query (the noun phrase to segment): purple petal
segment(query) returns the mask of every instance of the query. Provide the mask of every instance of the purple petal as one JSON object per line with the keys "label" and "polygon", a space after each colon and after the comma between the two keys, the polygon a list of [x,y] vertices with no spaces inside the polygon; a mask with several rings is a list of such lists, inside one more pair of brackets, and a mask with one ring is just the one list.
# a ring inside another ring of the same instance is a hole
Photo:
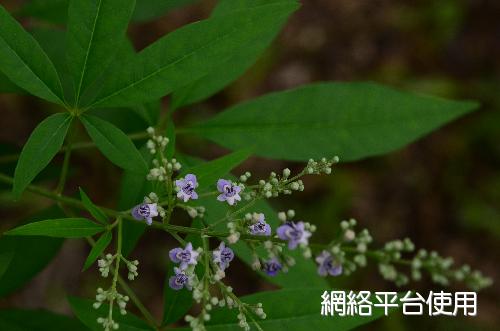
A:
{"label": "purple petal", "polygon": [[196,188],[197,181],[197,177],[193,174],[188,174],[185,176],[185,180],[187,181],[191,181],[194,185]]}
{"label": "purple petal", "polygon": [[139,221],[144,219],[142,215],[139,214],[139,209],[141,205],[139,205],[135,206],[132,210],[131,213],[134,218],[135,219]]}
{"label": "purple petal", "polygon": [[180,188],[183,188],[181,187],[185,186],[185,180],[183,179],[179,179],[181,180],[176,180],[175,183],[176,186]]}
{"label": "purple petal", "polygon": [[181,248],[175,248],[169,251],[169,256],[172,262],[177,263],[181,262],[180,261],[177,257],[177,254],[183,251],[183,249]]}
{"label": "purple petal", "polygon": [[191,199],[195,200],[198,199],[198,195],[194,190],[191,195]]}
{"label": "purple petal", "polygon": [[283,240],[287,240],[289,239],[286,235],[286,231],[291,227],[287,224],[286,224],[279,226],[276,231],[277,234],[279,238]]}
{"label": "purple petal", "polygon": [[222,202],[226,201],[227,197],[226,198],[225,194],[220,194],[217,198],[217,200]]}
{"label": "purple petal", "polygon": [[270,236],[271,234],[271,228],[269,224],[266,224],[265,228],[264,233],[266,236]]}
{"label": "purple petal", "polygon": [[230,185],[230,182],[224,179],[219,179],[217,183],[217,188],[219,192],[224,192],[224,186],[229,185]]}
{"label": "purple petal", "polygon": [[342,274],[342,265],[337,265],[339,266],[335,266],[329,270],[330,275],[335,276],[340,276],[338,275]]}
{"label": "purple petal", "polygon": [[169,280],[169,284],[170,288],[174,289],[175,290],[179,290],[183,288],[183,285],[179,284],[176,283],[176,276],[171,276]]}

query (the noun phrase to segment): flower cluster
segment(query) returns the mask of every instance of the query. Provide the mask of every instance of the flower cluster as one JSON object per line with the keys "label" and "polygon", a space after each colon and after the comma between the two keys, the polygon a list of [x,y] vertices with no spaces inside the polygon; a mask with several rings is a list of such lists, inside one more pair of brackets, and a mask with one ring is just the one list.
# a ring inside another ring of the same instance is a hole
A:
{"label": "flower cluster", "polygon": [[107,278],[112,271],[114,277],[110,287],[107,291],[101,288],[97,288],[96,300],[93,306],[95,309],[99,309],[104,302],[109,303],[109,310],[107,316],[98,318],[97,322],[102,325],[105,331],[115,330],[119,328],[119,324],[113,319],[113,305],[115,302],[122,315],[126,315],[126,307],[129,297],[118,292],[117,289],[117,283],[120,261],[122,261],[126,264],[128,271],[128,280],[134,280],[138,275],[138,267],[139,263],[137,260],[131,261],[127,260],[119,251],[116,255],[106,254],[103,259],[98,259],[98,266],[102,277]]}
{"label": "flower cluster", "polygon": [[[409,239],[389,241],[381,250],[368,249],[373,240],[368,230],[356,231],[357,222],[353,219],[341,222],[339,235],[326,245],[310,245],[309,241],[316,230],[316,225],[296,219],[294,210],[279,212],[276,219],[259,211],[256,205],[249,209],[257,199],[272,198],[304,190],[302,176],[312,174],[330,174],[338,158],[315,160],[309,160],[306,166],[295,176],[288,167],[278,174],[272,171],[266,180],[260,180],[255,184],[248,183],[252,176],[250,172],[243,173],[237,181],[221,178],[214,185],[214,191],[198,194],[199,182],[195,172],[175,177],[173,173],[182,167],[175,159],[167,160],[163,152],[169,141],[155,135],[153,130],[147,146],[153,154],[158,154],[147,178],[167,184],[159,186],[158,194],[152,193],[145,198],[143,203],[134,207],[131,212],[135,220],[143,220],[151,226],[154,217],[161,217],[164,224],[168,224],[173,210],[179,208],[187,212],[191,218],[199,217],[203,219],[204,228],[198,230],[204,246],[195,249],[190,241],[186,243],[179,235],[175,236],[182,246],[169,250],[169,258],[174,264],[173,273],[168,282],[171,289],[178,291],[185,290],[192,291],[192,297],[201,308],[198,316],[187,315],[185,319],[193,330],[205,331],[205,322],[210,321],[210,312],[216,307],[225,307],[238,310],[237,318],[240,327],[249,331],[249,321],[255,323],[259,329],[256,319],[264,319],[266,315],[261,304],[251,305],[242,302],[233,292],[232,288],[222,282],[235,256],[231,245],[243,240],[252,253],[251,267],[271,277],[288,272],[296,263],[294,251],[299,251],[304,259],[313,258],[317,265],[317,274],[322,277],[348,275],[358,268],[365,267],[369,258],[376,261],[381,275],[399,286],[405,285],[410,279],[419,280],[423,270],[428,272],[434,282],[445,285],[451,280],[461,280],[476,289],[488,286],[492,281],[466,266],[451,271],[452,260],[440,257],[437,253],[421,250],[410,259],[404,258],[416,249]],[[208,224],[204,217],[205,207],[197,205],[199,196],[214,196],[216,200],[229,206],[227,213],[223,218]],[[108,255],[98,263],[103,277],[108,275],[116,256]],[[137,264],[126,261],[130,280],[137,276]],[[209,250],[209,237],[223,238],[216,248]],[[399,270],[398,266],[411,269],[410,276]],[[111,292],[100,292],[100,299],[108,297]],[[102,324],[115,327],[109,320],[101,320]],[[194,272],[201,265],[205,273]],[[113,294],[115,300],[122,302],[118,295]],[[219,225],[218,231],[212,231]]]}

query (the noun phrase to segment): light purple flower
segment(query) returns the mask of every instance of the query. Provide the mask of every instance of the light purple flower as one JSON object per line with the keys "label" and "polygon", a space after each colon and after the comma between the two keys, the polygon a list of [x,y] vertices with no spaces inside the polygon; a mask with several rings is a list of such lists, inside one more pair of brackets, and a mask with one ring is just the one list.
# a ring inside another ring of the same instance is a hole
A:
{"label": "light purple flower", "polygon": [[194,251],[191,243],[187,243],[186,248],[175,248],[169,251],[169,255],[170,259],[175,263],[180,263],[180,270],[184,270],[190,265],[197,265],[197,258],[199,254],[195,249]]}
{"label": "light purple flower", "polygon": [[271,229],[270,225],[266,223],[264,218],[264,214],[261,213],[257,222],[249,226],[250,233],[254,235],[270,236],[271,234]]}
{"label": "light purple flower", "polygon": [[179,190],[177,194],[177,197],[185,202],[186,202],[190,199],[194,199],[192,200],[198,199],[198,194],[194,191],[198,185],[196,176],[193,174],[188,174],[183,178],[185,179],[180,179],[175,181],[175,184]]}
{"label": "light purple flower", "polygon": [[333,257],[329,252],[324,250],[321,254],[317,256],[315,260],[318,264],[318,273],[319,275],[324,277],[328,275],[335,276],[339,276],[342,272],[342,265],[334,261]]}
{"label": "light purple flower", "polygon": [[192,288],[190,284],[189,277],[184,271],[178,268],[174,268],[175,274],[174,276],[170,277],[169,281],[169,285],[172,289],[177,290],[179,290],[185,287],[189,290],[193,289]]}
{"label": "light purple flower", "polygon": [[231,248],[227,247],[226,247],[224,242],[221,242],[218,248],[218,249],[213,251],[213,262],[218,264],[221,270],[223,271],[228,267],[230,262],[234,259],[234,253]]}
{"label": "light purple flower", "polygon": [[278,227],[276,231],[279,238],[283,240],[287,240],[289,249],[293,250],[300,244],[308,245],[308,239],[312,233],[304,229],[305,224],[302,222],[295,223],[293,222],[288,222]]}
{"label": "light purple flower", "polygon": [[233,184],[232,182],[224,179],[219,179],[217,183],[217,188],[220,193],[221,193],[217,198],[218,201],[227,201],[229,205],[234,205],[237,201],[241,201],[241,198],[239,194],[241,190],[241,187]]}
{"label": "light purple flower", "polygon": [[139,205],[138,205],[133,208],[131,213],[133,217],[137,220],[145,220],[148,225],[152,225],[152,218],[157,216],[159,215],[156,202],[154,203],[148,204],[144,203]]}
{"label": "light purple flower", "polygon": [[282,269],[282,265],[277,258],[273,258],[263,263],[262,270],[269,276],[273,277],[277,275],[279,271],[283,270]]}

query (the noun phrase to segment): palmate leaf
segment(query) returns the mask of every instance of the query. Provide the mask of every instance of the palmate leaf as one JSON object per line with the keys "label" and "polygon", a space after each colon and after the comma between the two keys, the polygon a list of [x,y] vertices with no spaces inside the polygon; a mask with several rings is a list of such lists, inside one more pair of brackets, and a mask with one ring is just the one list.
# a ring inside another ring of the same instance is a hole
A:
{"label": "palmate leaf", "polygon": [[147,165],[143,158],[129,137],[126,135],[119,129],[110,123],[95,116],[87,115],[80,116],[80,118],[87,132],[100,151],[112,162],[116,165],[122,168],[145,175],[148,170]]}
{"label": "palmate leaf", "polygon": [[195,81],[233,55],[234,50],[259,36],[262,32],[267,31],[296,8],[298,4],[292,3],[274,3],[259,8],[236,11],[230,14],[212,18],[185,26],[167,35],[151,45],[133,57],[126,59],[120,65],[117,71],[109,75],[100,92],[90,106],[108,107],[137,105],[157,99],[180,87]]}
{"label": "palmate leaf", "polygon": [[29,33],[25,31],[19,23],[8,13],[4,7],[0,5],[0,69],[13,83],[32,94],[48,101],[64,105],[64,101],[62,86],[57,72],[53,64],[37,42]]}
{"label": "palmate leaf", "polygon": [[170,10],[190,4],[200,0],[138,0],[135,9],[132,19],[136,22],[143,22],[152,20],[162,16],[169,12]]}
{"label": "palmate leaf", "polygon": [[68,67],[73,77],[77,106],[81,95],[92,82],[98,78],[113,58],[118,48],[124,39],[126,30],[135,5],[135,0],[70,0],[68,13],[67,54]]}
{"label": "palmate leaf", "polygon": [[0,310],[0,330],[11,331],[45,331],[49,330],[54,331],[86,331],[88,330],[81,322],[76,319],[42,310],[2,309],[4,310]]}
{"label": "palmate leaf", "polygon": [[[17,13],[16,15],[33,17],[48,22],[56,24],[66,24],[68,17],[68,7],[70,0],[31,0],[24,5]],[[173,9],[196,2],[197,0],[138,0],[132,17],[132,21],[137,22],[143,22],[158,18],[166,14]]]}
{"label": "palmate leaf", "polygon": [[[108,304],[104,304],[98,309],[93,308],[94,300],[90,300],[74,297],[69,297],[68,300],[72,310],[78,319],[88,328],[93,331],[102,331],[103,329],[102,325],[97,323],[97,318],[107,316],[109,308]],[[113,318],[119,325],[119,330],[124,331],[151,331],[154,330],[150,327],[138,317],[129,312],[125,315],[121,315],[119,309],[113,307]]]}
{"label": "palmate leaf", "polygon": [[22,236],[43,236],[61,238],[81,238],[94,235],[105,230],[103,226],[84,218],[65,218],[61,219],[53,219],[30,223],[13,229],[6,232],[5,235]]}
{"label": "palmate leaf", "polygon": [[63,143],[72,119],[71,115],[67,113],[58,113],[50,116],[40,123],[35,129],[24,146],[15,170],[13,189],[14,196],[18,198],[24,190],[38,174],[42,170],[47,166],[52,159],[62,147]]}
{"label": "palmate leaf", "polygon": [[304,160],[315,158],[339,156],[342,161],[352,161],[393,151],[406,145],[451,121],[475,109],[478,105],[474,102],[460,102],[402,92],[393,89],[370,83],[319,83],[283,92],[274,93],[234,106],[205,122],[198,124],[182,132],[194,133],[207,138],[227,148],[236,150],[253,146],[256,155],[277,159]]}
{"label": "palmate leaf", "polygon": [[[230,57],[223,63],[215,67],[197,80],[174,91],[171,104],[174,109],[199,101],[206,98],[220,90],[239,77],[251,66],[269,45],[276,35],[280,30],[292,11],[287,14],[276,18],[273,25],[254,38],[233,51]],[[220,0],[212,15],[214,17],[226,15],[239,10],[253,8],[266,7],[274,3],[287,3],[291,5],[296,5],[297,0]]]}

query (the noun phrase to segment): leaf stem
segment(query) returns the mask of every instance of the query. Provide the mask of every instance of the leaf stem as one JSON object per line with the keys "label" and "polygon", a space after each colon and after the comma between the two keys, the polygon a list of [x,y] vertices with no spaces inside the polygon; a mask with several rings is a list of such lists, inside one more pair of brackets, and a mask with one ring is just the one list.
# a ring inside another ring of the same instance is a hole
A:
{"label": "leaf stem", "polygon": [[55,191],[60,196],[63,191],[65,186],[69,168],[69,164],[71,155],[73,141],[75,134],[74,126],[73,117],[70,124],[69,132],[66,139],[67,141],[62,168],[58,184]]}

